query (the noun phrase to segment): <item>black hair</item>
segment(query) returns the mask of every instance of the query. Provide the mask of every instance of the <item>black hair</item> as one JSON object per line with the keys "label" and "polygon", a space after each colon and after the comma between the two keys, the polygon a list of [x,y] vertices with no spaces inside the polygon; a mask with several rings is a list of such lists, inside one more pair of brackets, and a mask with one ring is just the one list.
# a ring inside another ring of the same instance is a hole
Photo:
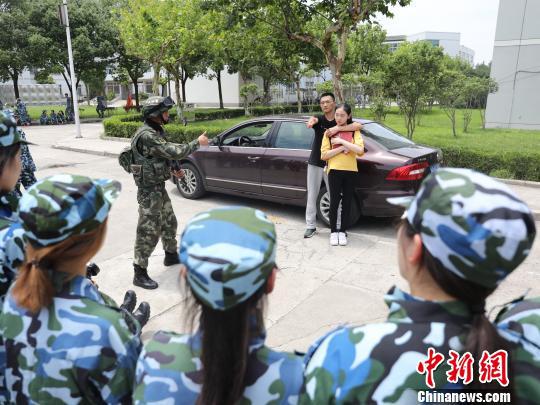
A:
{"label": "black hair", "polygon": [[22,144],[18,143],[17,143],[12,145],[4,147],[0,147],[0,176],[3,172],[3,170],[5,166],[10,160],[14,158],[20,149]]}
{"label": "black hair", "polygon": [[332,98],[334,102],[335,100],[335,95],[331,92],[325,92],[320,95],[319,100],[323,98],[323,97],[327,97],[328,96]]}
{"label": "black hair", "polygon": [[336,111],[339,109],[343,109],[347,114],[349,117],[352,113],[352,109],[350,105],[346,103],[343,103],[336,106]]}
{"label": "black hair", "polygon": [[[199,318],[199,328],[202,334],[201,341],[202,385],[201,392],[197,401],[197,405],[233,405],[238,403],[242,396],[247,384],[246,375],[249,353],[249,345],[252,332],[259,334],[264,331],[264,322],[263,318],[265,303],[266,282],[262,287],[247,300],[225,311],[216,310],[199,300],[188,287],[188,303],[187,319],[190,323],[192,332],[197,314]],[[255,316],[255,324],[251,323]]]}
{"label": "black hair", "polygon": [[[489,288],[462,278],[447,269],[440,260],[431,254],[427,249],[423,246],[423,263],[431,276],[440,288],[449,295],[466,304],[472,312],[472,318],[469,332],[465,343],[464,352],[470,352],[475,360],[479,362],[484,350],[492,353],[500,349],[506,350],[511,358],[511,344],[499,335],[494,325],[490,322],[485,313],[485,299],[494,292],[497,287]],[[472,383],[466,386],[471,389],[498,389],[502,388],[495,381],[490,384],[481,384],[475,375]],[[407,219],[402,219],[401,224],[406,236],[411,238],[417,233]],[[507,390],[512,391],[512,384],[510,380]],[[511,361],[508,366],[511,370]]]}

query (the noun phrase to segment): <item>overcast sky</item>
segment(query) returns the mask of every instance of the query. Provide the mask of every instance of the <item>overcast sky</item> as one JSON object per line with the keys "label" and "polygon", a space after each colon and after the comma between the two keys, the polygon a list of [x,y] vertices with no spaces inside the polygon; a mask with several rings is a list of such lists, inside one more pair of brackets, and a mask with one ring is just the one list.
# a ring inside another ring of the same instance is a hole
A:
{"label": "overcast sky", "polygon": [[426,31],[461,32],[461,44],[473,49],[475,53],[475,63],[488,62],[492,59],[499,0],[413,0],[408,7],[392,7],[395,16],[391,19],[380,17],[376,19],[389,35],[408,35]]}

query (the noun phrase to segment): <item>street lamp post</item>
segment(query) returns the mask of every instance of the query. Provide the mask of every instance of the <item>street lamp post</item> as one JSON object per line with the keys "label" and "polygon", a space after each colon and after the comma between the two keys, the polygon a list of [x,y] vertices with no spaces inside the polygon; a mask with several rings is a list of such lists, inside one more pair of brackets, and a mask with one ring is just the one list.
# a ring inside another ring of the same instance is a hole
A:
{"label": "street lamp post", "polygon": [[76,132],[76,138],[82,138],[80,124],[79,112],[78,103],[78,98],[75,75],[70,31],[68,11],[67,4],[67,0],[63,0],[61,7],[61,11],[60,15],[62,23],[66,28],[67,45],[68,49],[68,54],[70,69],[70,75],[72,94],[73,95],[72,99],[74,111],[75,118]]}

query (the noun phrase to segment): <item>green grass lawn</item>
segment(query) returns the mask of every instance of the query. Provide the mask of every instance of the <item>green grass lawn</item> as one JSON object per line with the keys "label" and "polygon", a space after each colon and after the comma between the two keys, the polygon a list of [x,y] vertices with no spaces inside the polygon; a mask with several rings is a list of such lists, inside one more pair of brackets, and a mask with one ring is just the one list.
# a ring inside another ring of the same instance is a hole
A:
{"label": "green grass lawn", "polygon": [[[452,133],[451,122],[444,112],[438,108],[433,108],[432,112],[420,116],[420,124],[416,128],[413,138],[414,142],[439,147],[446,147],[459,146],[467,149],[490,152],[513,152],[526,153],[531,152],[540,153],[540,130],[493,129],[482,129],[479,110],[474,111],[472,120],[467,133],[463,133],[463,114],[461,110],[457,112],[456,124],[458,136],[454,137]],[[386,117],[384,124],[406,136],[406,129],[403,117],[395,107]],[[367,118],[374,118],[369,110],[356,109],[353,113],[353,117]]]}

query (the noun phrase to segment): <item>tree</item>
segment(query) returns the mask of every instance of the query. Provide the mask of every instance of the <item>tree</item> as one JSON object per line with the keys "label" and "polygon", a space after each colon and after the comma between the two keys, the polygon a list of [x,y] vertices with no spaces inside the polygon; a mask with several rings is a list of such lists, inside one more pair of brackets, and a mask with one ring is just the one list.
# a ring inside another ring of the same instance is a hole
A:
{"label": "tree", "polygon": [[435,86],[442,70],[443,52],[441,48],[422,41],[410,43],[404,43],[398,47],[396,51],[391,55],[388,65],[388,71],[386,83],[387,91],[393,93],[399,106],[400,110],[404,116],[408,138],[412,139],[417,122],[417,114],[422,103],[423,98],[427,97]]}
{"label": "tree", "polygon": [[58,0],[29,1],[27,12],[29,21],[36,32],[29,40],[33,50],[34,66],[41,67],[51,71],[60,71],[64,78],[73,97],[74,87],[77,88],[83,77],[94,78],[103,76],[106,67],[113,58],[117,36],[117,32],[112,25],[109,11],[113,0],[73,0],[68,3],[75,74],[77,79],[77,83],[71,83],[65,29],[58,21]]}
{"label": "tree", "polygon": [[347,47],[347,57],[342,71],[346,72],[357,73],[361,75],[368,75],[374,70],[378,69],[384,63],[385,59],[390,53],[388,46],[384,44],[386,37],[386,31],[376,24],[360,24],[349,36]]}
{"label": "tree", "polygon": [[465,105],[465,92],[467,84],[467,78],[461,71],[445,69],[442,73],[440,83],[439,81],[440,89],[438,99],[441,107],[451,122],[453,136],[457,138],[456,125],[456,110]]}
{"label": "tree", "polygon": [[254,83],[249,83],[242,85],[240,88],[240,96],[242,97],[244,105],[245,113],[245,115],[250,115],[250,105],[253,101],[253,99],[257,96],[258,92],[258,86]]}
{"label": "tree", "polygon": [[13,83],[15,98],[19,98],[18,78],[24,69],[30,66],[30,51],[29,38],[33,30],[29,26],[27,17],[23,10],[6,3],[3,6],[3,11],[0,11],[0,41],[3,45],[0,49],[0,80],[4,81],[11,79]]}
{"label": "tree", "polygon": [[116,65],[115,73],[116,79],[122,82],[131,82],[134,86],[136,109],[140,110],[139,94],[138,85],[138,81],[151,67],[150,63],[136,56],[130,55],[122,44],[120,44],[117,50]]}
{"label": "tree", "polygon": [[228,5],[233,5],[233,12],[231,16],[248,23],[253,20],[262,21],[272,26],[277,30],[283,32],[289,39],[307,43],[319,49],[323,53],[332,74],[335,95],[339,101],[343,101],[342,70],[345,61],[348,38],[352,28],[362,21],[368,21],[377,14],[392,15],[389,8],[392,5],[407,6],[411,0],[373,0],[369,1],[355,0],[300,0],[296,1],[284,0],[277,0],[270,2],[266,0],[206,0],[206,2],[217,6]]}

